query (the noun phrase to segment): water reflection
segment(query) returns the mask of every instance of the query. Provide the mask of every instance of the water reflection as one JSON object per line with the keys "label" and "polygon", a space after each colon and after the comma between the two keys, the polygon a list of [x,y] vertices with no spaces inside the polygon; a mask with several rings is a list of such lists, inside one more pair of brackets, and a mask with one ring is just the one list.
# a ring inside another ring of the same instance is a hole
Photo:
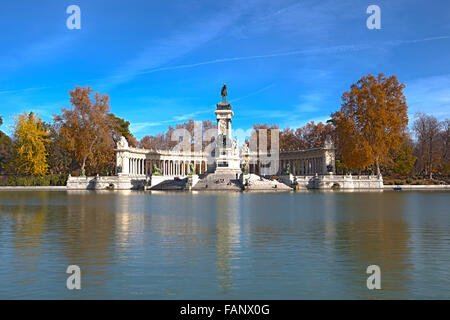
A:
{"label": "water reflection", "polygon": [[234,194],[218,195],[216,199],[217,232],[217,238],[216,242],[217,252],[217,263],[219,275],[219,286],[224,292],[228,292],[233,287],[232,274],[233,264],[232,266],[233,259],[238,259],[237,253],[238,253],[240,245],[240,216],[241,212],[240,207],[240,197],[238,193]]}
{"label": "water reflection", "polygon": [[[293,193],[196,193],[131,192],[0,192],[0,298],[179,298],[293,299],[300,298],[449,298],[450,274],[449,229],[448,194],[444,192],[365,193],[315,192]],[[83,290],[74,293],[65,289],[66,269],[69,264],[80,265],[83,275]],[[366,287],[366,267],[372,264],[380,265],[382,273],[382,291],[369,291]]]}

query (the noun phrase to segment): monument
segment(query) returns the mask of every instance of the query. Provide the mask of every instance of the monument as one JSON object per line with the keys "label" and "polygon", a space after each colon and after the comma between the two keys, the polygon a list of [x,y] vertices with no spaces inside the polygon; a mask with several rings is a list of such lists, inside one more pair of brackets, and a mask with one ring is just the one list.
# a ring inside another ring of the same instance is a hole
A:
{"label": "monument", "polygon": [[215,154],[215,165],[216,163],[215,173],[220,174],[229,174],[233,175],[241,173],[240,158],[238,144],[238,142],[232,138],[232,118],[234,115],[231,105],[226,101],[227,93],[227,88],[225,83],[221,91],[222,101],[217,104],[215,112],[217,123],[217,134]]}
{"label": "monument", "polygon": [[[284,186],[288,188],[295,188],[330,189],[336,186],[345,189],[383,189],[383,181],[381,176],[344,176],[335,174],[335,146],[329,135],[322,146],[305,150],[279,150],[278,157],[273,159],[277,164],[278,171],[268,174],[265,170],[265,152],[254,151],[247,143],[240,147],[238,141],[232,138],[232,122],[234,114],[231,104],[227,101],[228,91],[225,83],[221,90],[222,99],[216,106],[215,115],[217,123],[217,131],[213,149],[197,150],[166,150],[135,148],[129,145],[125,137],[121,137],[117,143],[116,150],[116,175],[101,177],[68,177],[67,189],[127,190],[132,189],[157,189],[161,190],[186,189],[186,181],[190,181],[189,185],[192,190],[243,190],[247,181],[251,189],[264,188],[280,190]],[[276,181],[282,181],[282,186]]]}

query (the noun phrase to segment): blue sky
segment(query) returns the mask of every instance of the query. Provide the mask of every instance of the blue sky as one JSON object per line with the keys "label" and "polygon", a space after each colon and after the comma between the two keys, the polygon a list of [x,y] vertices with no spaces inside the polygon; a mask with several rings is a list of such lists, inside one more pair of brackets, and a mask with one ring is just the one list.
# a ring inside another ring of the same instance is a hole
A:
{"label": "blue sky", "polygon": [[[234,128],[249,129],[253,123],[276,123],[283,127],[298,127],[312,120],[325,122],[331,112],[339,110],[341,94],[366,73],[395,75],[408,86],[405,91],[411,117],[415,112],[426,112],[443,119],[450,116],[450,2],[445,0],[433,1],[401,0],[379,1],[348,0],[206,1],[160,1],[42,0],[38,1],[2,0],[0,6],[0,112],[5,122],[1,129],[10,133],[14,115],[24,111],[36,111],[47,122],[63,107],[69,107],[69,92],[75,85],[90,86],[96,91],[110,95],[112,112],[132,122],[132,131],[138,138],[166,130],[168,125],[178,123],[190,118],[197,120],[214,120],[214,106],[220,99],[221,86],[226,83],[235,114]],[[81,8],[81,30],[68,30],[66,26],[66,8],[73,3]],[[366,27],[367,7],[373,4],[381,7],[381,30],[370,30]]]}

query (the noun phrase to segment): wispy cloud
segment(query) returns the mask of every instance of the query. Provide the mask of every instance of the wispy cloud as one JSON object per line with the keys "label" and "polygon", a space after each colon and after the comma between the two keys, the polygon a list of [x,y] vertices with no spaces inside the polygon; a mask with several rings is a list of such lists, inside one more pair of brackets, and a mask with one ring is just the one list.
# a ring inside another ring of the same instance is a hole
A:
{"label": "wispy cloud", "polygon": [[[297,50],[275,53],[256,55],[231,57],[225,58],[220,58],[187,64],[181,64],[172,66],[158,67],[151,68],[157,65],[161,65],[182,54],[173,55],[171,59],[169,54],[161,54],[161,59],[152,59],[153,63],[149,61],[145,63],[129,62],[130,67],[125,67],[118,74],[105,78],[96,80],[104,80],[106,84],[113,85],[118,84],[132,80],[136,77],[157,72],[168,71],[191,68],[222,63],[238,62],[241,61],[262,59],[286,57],[299,55],[312,56],[336,54],[354,52],[367,50],[375,48],[399,46],[405,44],[411,44],[430,41],[446,40],[450,39],[450,36],[439,36],[420,39],[406,40],[397,40],[381,42],[373,42],[369,44],[355,44],[341,45],[319,48]],[[150,60],[150,53],[144,53],[137,61],[144,61],[146,56]],[[179,49],[179,53],[186,53],[190,50]]]}
{"label": "wispy cloud", "polygon": [[259,95],[259,94],[268,90],[274,87],[276,85],[274,84],[270,84],[260,89],[245,95],[244,96],[233,99],[230,100],[231,103],[239,101],[253,96]]}
{"label": "wispy cloud", "polygon": [[450,117],[450,74],[435,76],[416,79],[406,82],[407,86],[405,90],[405,94],[407,98],[407,102],[409,107],[409,113],[413,114],[417,112],[423,112],[431,114],[441,119]]}
{"label": "wispy cloud", "polygon": [[233,1],[229,6],[229,10],[217,12],[214,16],[210,16],[206,19],[195,24],[173,33],[166,36],[157,42],[151,44],[136,56],[126,62],[116,70],[116,72],[109,77],[102,79],[100,84],[107,89],[132,80],[137,76],[150,72],[156,72],[148,70],[165,70],[165,68],[160,68],[161,66],[171,62],[197,49],[206,43],[218,37],[226,28],[234,23],[240,16],[244,14],[251,5],[237,1]]}
{"label": "wispy cloud", "polygon": [[295,108],[298,112],[305,113],[316,112],[320,110],[320,109],[324,104],[324,98],[322,94],[314,93],[308,93],[310,94],[305,94],[300,96],[300,104],[298,104]]}
{"label": "wispy cloud", "polygon": [[[393,47],[407,44],[411,44],[431,41],[448,40],[450,36],[439,36],[419,39],[405,40],[397,40],[381,42],[372,42],[369,44],[354,44],[342,45],[319,48],[306,49],[256,55],[229,57],[215,59],[186,64],[180,64],[171,66],[157,67],[156,66],[167,63],[176,58],[189,52],[188,47],[193,51],[196,45],[186,46],[184,50],[179,48],[176,50],[172,47],[173,51],[178,51],[178,54],[171,55],[162,48],[168,49],[171,45],[159,45],[154,53],[149,49],[124,65],[113,75],[107,77],[88,79],[80,82],[89,83],[96,82],[105,89],[130,81],[139,76],[160,72],[192,68],[208,65],[263,59],[287,57],[300,55],[309,56],[329,55],[343,53],[355,52],[385,47]],[[9,92],[18,93],[29,90],[37,90],[50,88],[46,87],[27,88],[0,91],[0,94]],[[188,42],[196,37],[194,32],[186,37],[184,42]],[[67,85],[71,83],[62,83],[58,85]],[[197,40],[197,47],[202,41]],[[170,40],[168,43],[174,42]]]}
{"label": "wispy cloud", "polygon": [[202,110],[185,114],[174,116],[169,119],[158,121],[154,121],[134,122],[130,125],[130,129],[133,134],[139,136],[148,129],[154,127],[161,127],[170,125],[174,126],[182,121],[186,121],[192,119],[198,121],[197,117],[202,114],[210,113],[213,107],[214,106],[210,106],[212,107],[206,110]]}

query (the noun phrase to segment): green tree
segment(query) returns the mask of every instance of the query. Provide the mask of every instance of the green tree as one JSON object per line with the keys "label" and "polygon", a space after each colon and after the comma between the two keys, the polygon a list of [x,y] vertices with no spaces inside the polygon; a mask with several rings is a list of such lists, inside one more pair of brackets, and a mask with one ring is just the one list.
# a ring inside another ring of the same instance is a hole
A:
{"label": "green tree", "polygon": [[402,176],[406,176],[410,174],[412,170],[417,159],[413,154],[413,149],[408,142],[404,142],[400,147],[395,153],[394,158],[394,172]]}
{"label": "green tree", "polygon": [[134,137],[129,128],[130,126],[130,122],[122,118],[120,118],[116,116],[112,113],[110,113],[109,116],[114,124],[116,125],[116,135],[113,139],[117,142],[120,137],[120,136],[124,136],[127,140],[130,146],[134,147],[138,147],[139,143],[135,137]]}
{"label": "green tree", "polygon": [[25,112],[16,118],[14,137],[15,143],[15,154],[14,165],[16,172],[20,174],[42,176],[46,174],[48,169],[47,156],[48,154],[45,146],[49,139],[48,140],[49,133],[44,127],[43,123],[40,117],[32,112],[28,113]]}

